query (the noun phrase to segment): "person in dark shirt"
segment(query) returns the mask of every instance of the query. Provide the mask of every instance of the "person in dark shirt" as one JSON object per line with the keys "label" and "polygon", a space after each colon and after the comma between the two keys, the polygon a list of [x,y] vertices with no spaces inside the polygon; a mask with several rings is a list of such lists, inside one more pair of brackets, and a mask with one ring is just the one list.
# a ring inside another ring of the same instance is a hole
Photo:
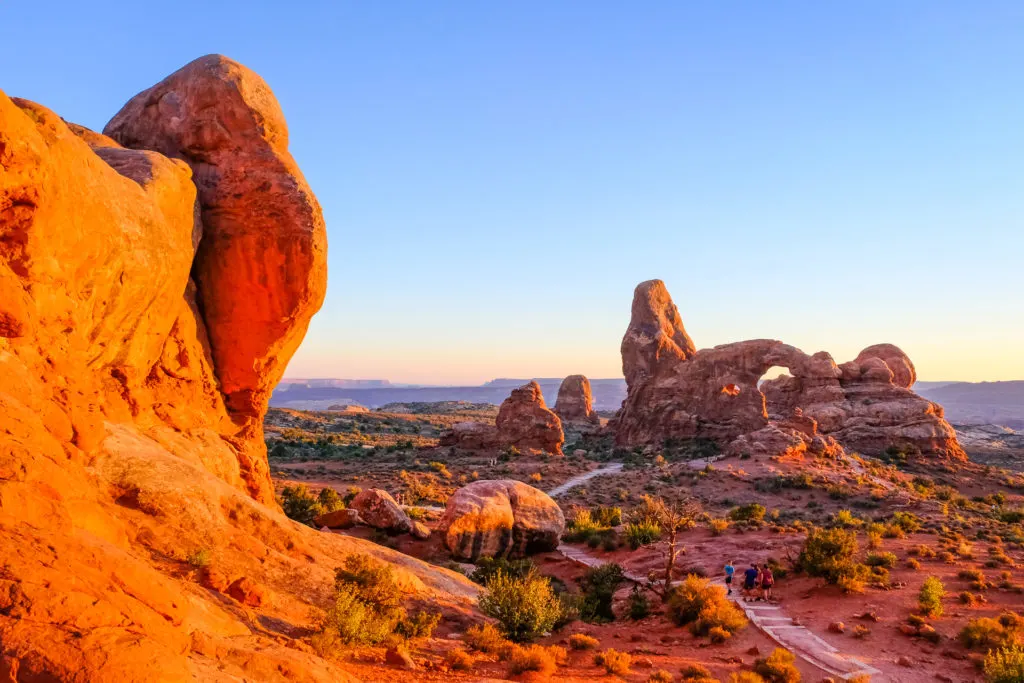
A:
{"label": "person in dark shirt", "polygon": [[743,586],[745,594],[749,598],[756,586],[758,574],[759,573],[756,564],[752,563],[750,567],[745,570],[744,575],[744,582]]}

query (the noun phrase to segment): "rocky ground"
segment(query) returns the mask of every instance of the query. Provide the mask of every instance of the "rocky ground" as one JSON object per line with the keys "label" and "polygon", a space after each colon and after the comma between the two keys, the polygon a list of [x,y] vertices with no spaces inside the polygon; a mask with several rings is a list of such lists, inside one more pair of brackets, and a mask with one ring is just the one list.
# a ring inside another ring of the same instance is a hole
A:
{"label": "rocky ground", "polygon": [[[1024,609],[1017,566],[1024,561],[1024,535],[994,518],[993,494],[1002,494],[1001,511],[1021,507],[1024,479],[1013,471],[971,462],[930,468],[851,455],[837,460],[810,456],[724,458],[705,444],[684,444],[655,452],[618,449],[590,428],[567,426],[565,456],[542,454],[472,453],[438,445],[443,429],[459,420],[493,420],[494,410],[446,405],[437,412],[419,405],[415,412],[317,413],[271,410],[265,427],[276,486],[303,483],[314,489],[328,485],[343,494],[352,487],[381,487],[413,505],[442,506],[455,489],[474,479],[510,478],[549,490],[617,462],[622,470],[589,479],[557,496],[568,519],[576,508],[620,506],[626,515],[648,494],[670,499],[697,498],[709,519],[726,520],[729,527],[715,535],[706,521],[683,534],[679,570],[717,577],[725,563],[774,562],[788,568],[799,553],[807,525],[832,525],[841,512],[857,530],[862,552],[895,553],[889,587],[848,594],[817,579],[794,573],[782,577],[775,592],[785,615],[831,646],[880,670],[873,681],[979,681],[972,654],[955,640],[969,619]],[[700,661],[722,680],[775,647],[770,636],[752,624],[725,644],[712,645],[677,627],[657,611],[637,623],[624,618],[603,626],[576,622],[545,642],[562,643],[571,633],[586,632],[598,638],[602,645],[634,653],[637,663],[625,680],[646,681],[653,668],[678,672],[687,662]],[[899,628],[915,608],[921,584],[930,575],[946,585],[945,614],[933,622],[939,642],[901,634]],[[616,562],[640,578],[662,567],[666,546],[662,542],[632,550],[626,545],[610,550],[578,543],[570,545],[597,562]],[[434,564],[454,566],[438,534],[420,542],[407,535],[389,536],[363,526],[341,533],[368,539]],[[533,557],[542,572],[574,589],[586,567],[557,551]],[[420,644],[414,656],[430,667],[415,680],[458,676],[436,673],[446,651],[459,645],[456,631]],[[908,511],[922,520],[921,530],[900,537],[869,540],[864,525]],[[555,680],[589,680],[602,673],[585,653],[574,653]],[[504,679],[506,665],[484,656],[465,680]],[[751,523],[730,520],[730,511],[753,502],[764,507],[764,519]],[[378,650],[357,654],[367,680],[378,680],[370,667],[383,656]],[[998,530],[1019,539],[1000,545],[999,563],[990,562],[998,546],[983,537]],[[832,674],[801,659],[804,680],[822,680]],[[973,578],[961,578],[968,569],[982,571],[985,587],[976,591]],[[624,585],[616,596],[617,611],[624,613],[630,587]],[[958,595],[967,590],[985,601],[963,605]],[[935,557],[920,557],[919,545],[937,550]],[[427,513],[425,523],[436,528],[439,513]],[[921,563],[916,569],[907,564],[914,557]]]}

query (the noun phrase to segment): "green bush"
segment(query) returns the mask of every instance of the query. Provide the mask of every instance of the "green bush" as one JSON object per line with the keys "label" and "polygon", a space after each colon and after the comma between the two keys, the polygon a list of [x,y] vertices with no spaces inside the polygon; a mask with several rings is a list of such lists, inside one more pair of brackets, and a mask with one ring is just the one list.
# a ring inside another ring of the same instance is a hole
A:
{"label": "green bush", "polygon": [[561,616],[561,603],[552,590],[550,580],[535,573],[518,578],[499,572],[489,580],[484,594],[479,600],[479,607],[483,613],[497,620],[504,635],[513,641],[520,642],[530,641],[544,633],[551,631]]}
{"label": "green bush", "polygon": [[588,569],[580,581],[583,596],[580,607],[580,617],[585,621],[592,623],[614,621],[615,617],[612,608],[612,602],[614,594],[624,579],[622,567],[616,563],[610,563]]}
{"label": "green bush", "polygon": [[1000,648],[987,654],[983,662],[983,671],[987,683],[1024,683],[1024,648],[1017,646]]}
{"label": "green bush", "polygon": [[864,562],[867,566],[874,567],[879,567],[892,568],[896,566],[898,559],[896,555],[891,552],[886,552],[876,553],[872,552],[867,555]]}
{"label": "green bush", "polygon": [[318,495],[313,495],[305,484],[299,484],[292,486],[286,486],[282,490],[279,502],[286,516],[296,521],[310,526],[314,525],[314,519],[321,514],[343,508],[344,504],[337,492],[330,488],[323,488]]}
{"label": "green bush", "polygon": [[670,592],[667,603],[669,616],[680,626],[688,625],[693,635],[706,636],[713,628],[718,627],[730,633],[735,633],[745,626],[747,622],[743,613],[733,602],[728,599],[724,588],[711,584],[709,580],[690,574]]}
{"label": "green bush", "polygon": [[654,521],[639,521],[633,523],[627,524],[624,529],[624,535],[627,542],[633,550],[653,543],[660,539],[661,533],[660,527]]}
{"label": "green bush", "polygon": [[646,595],[638,586],[634,586],[629,598],[628,606],[629,610],[629,618],[633,620],[639,620],[645,618],[650,615],[651,609],[650,602]]}
{"label": "green bush", "polygon": [[514,578],[522,578],[537,570],[534,564],[529,558],[512,560],[502,557],[480,557],[477,561],[475,570],[468,576],[472,581],[480,585],[486,586],[491,579],[499,572]]}
{"label": "green bush", "polygon": [[968,648],[983,651],[1020,645],[1021,627],[1021,617],[1014,612],[1005,612],[997,619],[983,617],[969,621],[960,632],[959,637],[962,644]]}
{"label": "green bush", "polygon": [[420,612],[410,618],[401,604],[401,592],[390,567],[365,555],[350,555],[345,558],[343,567],[336,569],[334,601],[327,611],[321,626],[321,642],[339,641],[346,644],[377,645],[393,635],[405,638],[429,637],[440,618],[440,614]]}
{"label": "green bush", "polygon": [[757,503],[752,503],[733,508],[728,514],[729,518],[735,521],[744,521],[759,522],[763,520],[766,513],[766,507]]}
{"label": "green bush", "polygon": [[830,583],[839,583],[841,578],[848,577],[856,574],[856,564],[853,559],[859,549],[855,532],[843,529],[821,529],[815,528],[810,531],[798,559],[798,566],[809,575],[823,577]]}
{"label": "green bush", "polygon": [[777,647],[768,657],[757,659],[754,666],[754,671],[768,683],[800,683],[801,675],[795,664],[795,656],[787,650]]}
{"label": "green bush", "polygon": [[922,614],[931,617],[938,617],[942,615],[943,611],[942,600],[945,596],[946,592],[942,583],[937,577],[930,576],[925,579],[919,593],[918,600],[919,608]]}

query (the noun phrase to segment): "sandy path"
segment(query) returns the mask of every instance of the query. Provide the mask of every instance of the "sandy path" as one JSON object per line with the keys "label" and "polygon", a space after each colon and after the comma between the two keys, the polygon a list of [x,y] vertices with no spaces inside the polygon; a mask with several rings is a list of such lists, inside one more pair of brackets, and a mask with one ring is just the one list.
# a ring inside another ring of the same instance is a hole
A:
{"label": "sandy path", "polygon": [[611,463],[604,466],[576,476],[547,492],[550,497],[555,498],[568,492],[573,488],[594,478],[621,472],[623,468],[623,463]]}

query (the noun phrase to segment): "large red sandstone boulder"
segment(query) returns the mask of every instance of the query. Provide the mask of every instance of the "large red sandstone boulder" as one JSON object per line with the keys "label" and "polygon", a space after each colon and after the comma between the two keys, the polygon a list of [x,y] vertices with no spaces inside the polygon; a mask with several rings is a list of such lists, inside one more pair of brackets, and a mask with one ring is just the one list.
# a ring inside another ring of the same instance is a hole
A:
{"label": "large red sandstone boulder", "polygon": [[340,529],[348,529],[360,524],[362,520],[358,511],[351,508],[344,508],[324,513],[314,518],[314,525],[317,528]]}
{"label": "large red sandstone boulder", "polygon": [[553,550],[557,547],[565,525],[564,515],[554,500],[540,490],[514,480],[480,480],[457,490],[447,501],[445,512],[437,526],[446,546],[457,559],[475,561],[481,557],[523,557],[531,554]]}
{"label": "large red sandstone boulder", "polygon": [[[149,103],[138,116],[171,132],[188,126],[191,118],[215,119],[232,140],[213,154],[204,136],[189,147],[215,155],[216,165],[197,162],[186,149],[177,159],[151,149],[128,149],[113,139],[69,124],[44,107],[0,94],[0,430],[0,566],[4,566],[0,630],[0,678],[23,681],[209,681],[354,681],[337,662],[322,659],[284,633],[308,632],[339,567],[351,553],[365,554],[390,564],[405,594],[468,608],[479,590],[462,577],[359,539],[319,532],[285,518],[274,501],[260,431],[262,395],[288,360],[317,304],[324,275],[321,259],[305,257],[322,238],[312,196],[293,202],[276,190],[304,197],[298,172],[266,175],[261,147],[285,150],[268,87],[251,74],[241,78],[260,93],[250,109],[239,108],[236,94],[199,74],[194,90],[204,109],[184,108],[177,90]],[[231,339],[222,303],[236,299],[247,282],[200,275],[217,269],[195,262],[228,263],[259,283],[240,310],[250,318]],[[216,195],[221,171],[236,178],[249,165],[263,186],[229,185],[251,197],[226,197],[196,213],[197,182]],[[246,577],[271,596],[245,616],[211,591],[229,590],[228,577]],[[215,236],[230,217],[230,231],[265,234],[257,249]],[[203,552],[213,559],[208,571],[192,572],[186,559]],[[268,621],[285,625],[273,638],[255,624]],[[254,135],[252,121],[260,121],[270,140]],[[236,211],[236,201],[260,204]],[[215,99],[201,93],[207,88],[221,92]],[[282,233],[301,244],[283,244]]]}
{"label": "large red sandstone boulder", "polygon": [[599,424],[600,420],[593,408],[593,400],[590,382],[584,375],[570,375],[564,379],[559,388],[554,411],[563,422],[583,423],[592,425]]}
{"label": "large red sandstone boulder", "polygon": [[496,426],[478,422],[461,422],[453,425],[451,429],[440,436],[439,444],[444,447],[454,447],[469,450],[485,450],[497,448],[499,444],[498,432]]}
{"label": "large red sandstone boulder", "polygon": [[540,451],[560,455],[564,437],[561,421],[557,415],[546,407],[540,387],[534,380],[512,391],[509,397],[500,406],[496,421],[499,444],[507,446],[514,446],[522,451]]}
{"label": "large red sandstone boulder", "polygon": [[371,527],[395,533],[404,533],[412,530],[412,521],[389,493],[380,489],[366,489],[357,494],[350,504],[350,508],[358,512],[360,518],[363,523]]}
{"label": "large red sandstone boulder", "polygon": [[[633,317],[623,342],[623,365],[627,380],[627,397],[612,425],[619,446],[661,445],[666,438],[705,438],[717,441],[729,452],[787,453],[807,447],[819,452],[837,453],[838,444],[874,456],[892,446],[919,451],[922,455],[961,459],[966,457],[940,407],[909,390],[916,378],[912,362],[900,349],[888,343],[866,348],[854,361],[838,366],[825,351],[810,355],[777,340],[754,340],[722,345],[690,354],[667,342],[671,328],[682,334],[675,307],[659,280],[639,285],[633,304]],[[781,424],[799,409],[803,418],[813,419],[820,434],[806,439],[807,426]],[[790,375],[762,382],[761,378],[773,366],[789,368]],[[659,321],[658,332],[652,333],[653,321]],[[675,320],[668,328],[660,323]]]}
{"label": "large red sandstone boulder", "polygon": [[[103,133],[128,148],[152,150],[190,165],[197,190],[203,226],[191,273],[195,280],[214,370],[226,404],[246,439],[262,443],[262,420],[272,390],[304,335],[311,317],[320,308],[326,291],[326,234],[320,207],[288,150],[288,130],[281,109],[267,84],[253,71],[221,55],[210,55],[196,60],[131,99],[106,126]],[[265,495],[270,481],[260,454],[247,451],[244,475],[252,489]]]}

